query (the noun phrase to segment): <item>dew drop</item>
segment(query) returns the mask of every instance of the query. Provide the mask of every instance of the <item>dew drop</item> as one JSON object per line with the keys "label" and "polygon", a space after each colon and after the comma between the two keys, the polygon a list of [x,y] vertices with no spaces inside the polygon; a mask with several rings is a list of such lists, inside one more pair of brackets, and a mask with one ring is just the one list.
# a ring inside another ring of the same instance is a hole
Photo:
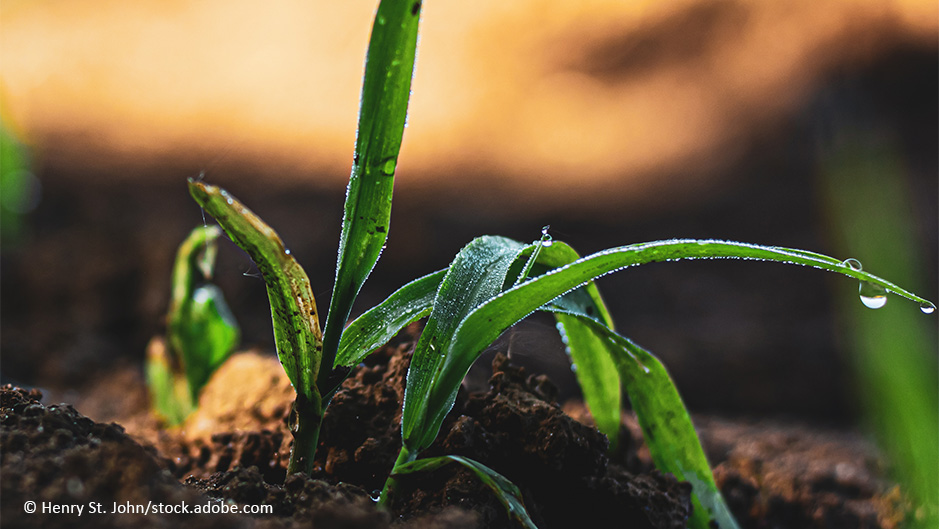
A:
{"label": "dew drop", "polygon": [[929,301],[920,304],[920,310],[925,314],[931,314],[935,312],[936,308],[935,304]]}
{"label": "dew drop", "polygon": [[858,271],[862,271],[862,263],[857,259],[853,258],[849,258],[842,262],[843,265],[847,266],[853,270]]}
{"label": "dew drop", "polygon": [[396,159],[392,158],[383,163],[381,168],[381,172],[387,176],[393,176],[395,171],[396,165]]}
{"label": "dew drop", "polygon": [[547,225],[542,228],[541,233],[542,233],[541,242],[542,247],[549,247],[553,245],[553,238],[548,232],[550,228],[550,225]]}
{"label": "dew drop", "polygon": [[862,303],[867,307],[873,309],[878,309],[884,307],[887,301],[887,293],[885,288],[876,284],[868,282],[861,282],[859,286],[859,296]]}
{"label": "dew drop", "polygon": [[381,490],[379,489],[374,489],[369,495],[372,501],[374,502],[378,502],[380,498],[381,494]]}
{"label": "dew drop", "polygon": [[285,255],[291,255],[291,251],[289,249],[285,249],[284,251]]}

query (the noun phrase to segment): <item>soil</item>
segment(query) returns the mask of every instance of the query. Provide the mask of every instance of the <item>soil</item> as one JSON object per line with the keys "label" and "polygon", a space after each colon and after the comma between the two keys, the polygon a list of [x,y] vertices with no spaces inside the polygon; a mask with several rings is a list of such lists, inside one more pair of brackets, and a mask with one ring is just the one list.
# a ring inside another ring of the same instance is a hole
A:
{"label": "soil", "polygon": [[[291,438],[285,424],[293,393],[277,360],[254,351],[237,354],[215,374],[201,397],[200,409],[179,428],[165,430],[146,410],[142,383],[131,375],[117,377],[80,405],[91,408],[95,404],[125,425],[92,421],[68,405],[43,405],[40,391],[3,386],[0,417],[2,523],[4,527],[162,527],[182,523],[194,527],[312,527],[501,528],[517,527],[489,490],[465,470],[450,466],[428,474],[401,478],[399,493],[389,513],[378,509],[372,499],[390,469],[400,447],[400,410],[406,373],[418,329],[412,326],[355,370],[336,395],[326,414],[313,477],[285,474]],[[620,450],[608,455],[608,440],[590,425],[590,417],[576,401],[557,404],[558,389],[543,375],[533,375],[496,353],[486,391],[461,392],[434,445],[423,455],[462,454],[498,470],[520,487],[531,518],[541,529],[575,527],[596,520],[615,520],[622,526],[637,528],[682,528],[690,511],[689,486],[653,470],[633,419],[625,417]],[[744,528],[895,528],[905,515],[902,494],[883,477],[885,470],[875,450],[854,434],[800,430],[790,426],[699,418],[702,438],[715,469],[716,478]],[[90,514],[87,505],[99,502],[107,512],[119,505],[145,505],[149,502],[171,505],[269,505],[272,514]],[[84,515],[23,512],[26,501],[86,506]],[[123,396],[124,406],[99,406]]]}

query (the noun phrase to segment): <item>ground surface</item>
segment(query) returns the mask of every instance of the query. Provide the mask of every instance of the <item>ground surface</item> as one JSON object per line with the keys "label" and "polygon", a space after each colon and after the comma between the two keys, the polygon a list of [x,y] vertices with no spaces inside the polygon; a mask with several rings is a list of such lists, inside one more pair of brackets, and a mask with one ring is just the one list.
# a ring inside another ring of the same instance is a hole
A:
{"label": "ground surface", "polygon": [[[91,421],[69,405],[42,405],[39,392],[3,387],[0,417],[2,448],[0,491],[4,527],[166,527],[181,523],[196,527],[289,527],[312,522],[314,527],[516,527],[490,492],[469,474],[453,467],[403,481],[391,514],[377,510],[371,497],[381,486],[400,447],[400,401],[413,340],[406,334],[356,369],[329,407],[312,479],[295,475],[283,480],[290,439],[284,421],[293,395],[275,359],[253,353],[240,354],[214,376],[203,396],[202,409],[179,430],[163,430],[133,401],[141,385],[104,384],[97,395],[79,404],[95,413],[123,415],[128,428]],[[542,528],[579,527],[592,520],[615,519],[629,527],[682,528],[689,509],[689,487],[653,471],[632,420],[625,421],[623,445],[617,455],[607,456],[607,439],[587,424],[590,419],[574,401],[562,409],[556,402],[557,390],[545,376],[529,375],[497,354],[486,391],[461,394],[428,455],[453,454],[469,456],[503,473],[519,486],[533,520]],[[884,469],[874,450],[855,435],[776,425],[699,420],[717,479],[744,528],[892,528],[904,514],[901,494],[882,477]],[[152,515],[26,514],[22,506],[28,500],[61,504],[101,503],[107,511],[119,503],[205,504],[215,502],[273,506],[273,514]],[[122,393],[129,404],[121,408],[99,406]]]}

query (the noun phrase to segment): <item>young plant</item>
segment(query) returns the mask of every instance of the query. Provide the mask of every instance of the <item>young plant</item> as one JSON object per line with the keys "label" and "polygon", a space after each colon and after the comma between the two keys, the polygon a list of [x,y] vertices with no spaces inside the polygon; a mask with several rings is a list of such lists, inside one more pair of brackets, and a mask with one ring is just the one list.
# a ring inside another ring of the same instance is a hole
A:
{"label": "young plant", "polygon": [[394,175],[405,123],[415,56],[421,3],[417,1],[382,0],[376,14],[367,54],[355,151],[344,211],[335,282],[324,329],[321,334],[315,302],[306,273],[290,254],[274,231],[222,189],[190,179],[190,191],[195,200],[216,219],[232,240],[248,253],[258,266],[268,290],[278,356],[298,395],[292,411],[291,430],[295,438],[287,471],[310,473],[325,407],[349,372],[349,367],[335,362],[344,327],[358,293],[383,249],[389,227]]}
{"label": "young plant", "polygon": [[146,375],[154,409],[169,425],[179,424],[196,408],[199,393],[211,375],[231,353],[239,342],[240,330],[218,287],[209,282],[212,277],[217,251],[217,240],[222,231],[217,226],[195,228],[178,249],[172,277],[172,293],[167,318],[166,341],[153,341],[148,348],[146,364]]}
{"label": "young plant", "polygon": [[890,291],[930,307],[931,303],[841,260],[806,251],[713,240],[668,240],[613,248],[582,258],[566,243],[553,241],[544,229],[542,238],[529,245],[494,235],[477,238],[461,250],[449,267],[412,281],[344,327],[354,300],[382,250],[388,231],[394,173],[405,122],[421,3],[383,0],[376,13],[367,58],[354,160],[345,205],[335,284],[322,334],[308,278],[274,231],[225,190],[192,179],[189,184],[191,195],[256,262],[268,289],[278,356],[298,394],[290,423],[294,438],[288,472],[310,472],[322,418],[330,399],[351,369],[414,320],[429,316],[409,367],[402,417],[403,445],[379,501],[389,503],[399,475],[432,469],[454,461],[465,465],[497,491],[501,500],[519,521],[531,527],[517,490],[496,472],[479,463],[455,456],[421,460],[418,455],[432,444],[470,366],[502,332],[537,309],[553,313],[567,345],[588,405],[600,428],[615,445],[621,408],[620,386],[626,388],[657,468],[692,484],[694,508],[691,527],[737,527],[719,493],[685,407],[664,367],[653,355],[617,333],[593,281],[603,275],[632,266],[661,261],[734,258],[792,263],[832,271],[860,280],[863,293],[881,296]]}
{"label": "young plant", "polygon": [[[657,468],[692,484],[694,508],[691,527],[708,527],[713,519],[722,527],[737,527],[715,485],[710,468],[683,403],[664,367],[652,354],[616,332],[592,281],[603,275],[637,265],[674,260],[735,258],[799,264],[836,272],[860,280],[863,291],[892,292],[916,301],[928,310],[933,304],[891,283],[855,268],[853,260],[844,261],[806,251],[713,240],[668,240],[613,248],[580,259],[568,245],[546,238],[529,245],[499,237],[486,236],[475,239],[460,252],[443,275],[431,302],[432,285],[425,285],[420,297],[430,315],[416,348],[408,375],[402,419],[403,447],[383,491],[383,503],[394,493],[395,476],[411,470],[410,463],[434,441],[445,417],[453,405],[459,386],[472,364],[501,333],[537,309],[554,313],[577,370],[577,375],[590,410],[599,417],[620,417],[619,385],[624,385]],[[392,295],[375,310],[379,314],[401,312],[406,304],[411,314],[418,314],[412,286]],[[348,327],[364,335],[388,333],[390,329],[380,329],[382,315],[366,313]],[[619,422],[598,425],[614,443]]]}

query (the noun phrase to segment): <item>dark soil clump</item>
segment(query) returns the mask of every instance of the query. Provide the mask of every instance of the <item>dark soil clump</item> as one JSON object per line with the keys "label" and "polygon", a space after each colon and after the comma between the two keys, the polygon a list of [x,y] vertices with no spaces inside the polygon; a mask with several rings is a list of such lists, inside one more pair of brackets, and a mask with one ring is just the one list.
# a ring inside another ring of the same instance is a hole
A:
{"label": "dark soil clump", "polygon": [[[202,526],[199,521],[237,525],[236,520],[224,515],[192,519],[183,514],[154,515],[112,513],[118,505],[178,504],[205,504],[207,499],[196,491],[183,486],[170,474],[168,462],[159,457],[152,448],[145,448],[130,438],[119,425],[96,423],[78,413],[69,405],[42,406],[39,392],[4,386],[0,391],[0,444],[2,457],[0,479],[4,527],[41,527],[46,528],[83,526],[108,527],[164,527],[171,523],[185,522],[196,527]],[[83,512],[66,514],[48,512],[51,506],[84,506]],[[91,504],[100,504],[103,514],[88,512]],[[30,514],[28,502],[34,502],[35,512]]]}

